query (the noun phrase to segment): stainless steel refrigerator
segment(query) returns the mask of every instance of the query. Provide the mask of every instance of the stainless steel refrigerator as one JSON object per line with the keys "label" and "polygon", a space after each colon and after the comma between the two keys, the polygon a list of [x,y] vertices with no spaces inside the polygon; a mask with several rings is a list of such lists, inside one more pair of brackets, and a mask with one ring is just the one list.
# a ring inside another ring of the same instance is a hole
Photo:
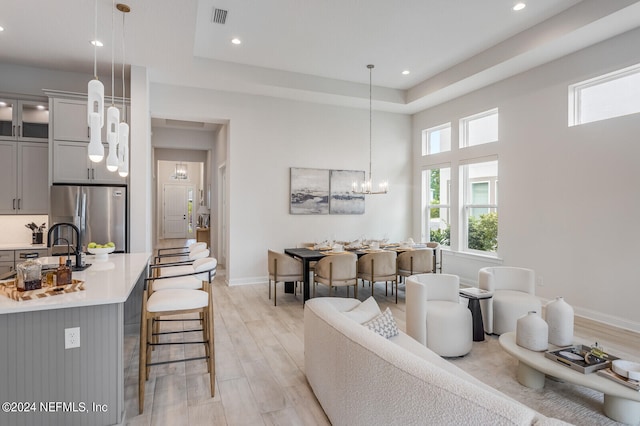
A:
{"label": "stainless steel refrigerator", "polygon": [[[127,186],[106,186],[52,185],[50,191],[49,226],[61,222],[72,223],[80,229],[80,245],[86,247],[91,241],[98,244],[115,243],[115,252],[128,252],[127,205]],[[76,246],[71,227],[60,227],[53,231],[52,239],[66,238],[73,247]],[[59,247],[63,244],[59,241],[55,243],[56,252],[60,252]]]}

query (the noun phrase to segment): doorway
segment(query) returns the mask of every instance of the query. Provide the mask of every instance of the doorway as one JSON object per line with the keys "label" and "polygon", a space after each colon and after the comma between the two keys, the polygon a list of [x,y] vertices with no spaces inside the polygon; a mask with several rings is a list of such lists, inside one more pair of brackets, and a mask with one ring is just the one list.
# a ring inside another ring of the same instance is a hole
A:
{"label": "doorway", "polygon": [[163,193],[163,238],[184,238],[189,239],[194,237],[195,230],[193,216],[194,218],[194,187],[190,185],[170,184],[164,184]]}

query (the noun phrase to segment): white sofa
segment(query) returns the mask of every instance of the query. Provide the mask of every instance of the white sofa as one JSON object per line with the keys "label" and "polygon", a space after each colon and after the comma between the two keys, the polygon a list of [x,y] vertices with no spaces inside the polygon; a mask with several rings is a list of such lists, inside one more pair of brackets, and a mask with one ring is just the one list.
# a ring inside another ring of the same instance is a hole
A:
{"label": "white sofa", "polygon": [[332,424],[336,426],[345,425],[558,425],[566,423],[542,415],[484,384],[403,333],[388,340],[341,313],[353,309],[362,302],[354,299],[325,297],[312,299],[305,303],[304,316],[305,372],[309,383]]}

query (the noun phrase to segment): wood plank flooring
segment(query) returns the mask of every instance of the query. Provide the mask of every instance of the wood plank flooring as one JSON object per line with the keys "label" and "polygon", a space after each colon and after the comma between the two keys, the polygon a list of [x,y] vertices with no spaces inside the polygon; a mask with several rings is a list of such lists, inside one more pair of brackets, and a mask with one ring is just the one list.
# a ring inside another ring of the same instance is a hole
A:
{"label": "wood plank flooring", "polygon": [[[135,334],[125,336],[125,358],[128,362],[125,372],[125,402],[127,425],[329,425],[328,420],[307,382],[304,373],[303,314],[302,295],[285,294],[281,283],[278,287],[278,307],[268,297],[267,284],[228,287],[224,282],[224,270],[219,269],[213,286],[214,302],[216,366],[216,396],[212,399],[209,393],[209,378],[204,361],[191,361],[152,367],[150,377],[146,384],[144,413],[139,416],[137,395],[139,335]],[[593,335],[608,337],[599,341],[607,348],[620,348],[634,360],[640,353],[640,339],[637,334],[624,331],[615,334],[603,329],[601,325],[576,319],[576,335],[587,338]],[[383,283],[375,286],[375,297],[382,310],[389,306],[401,330],[405,330],[404,291],[400,290],[400,299],[397,306],[390,290],[386,297]],[[186,356],[200,356],[205,353],[202,345],[159,347],[152,353],[153,360],[166,360]],[[163,330],[193,329],[198,324],[193,322],[166,322],[161,325]],[[358,294],[360,300],[364,300],[371,295],[368,285],[364,289],[360,286]],[[164,240],[161,248],[183,245],[184,241]],[[180,342],[186,336],[176,334],[162,339]],[[318,296],[328,296],[326,287],[318,286]],[[345,289],[338,289],[338,296],[345,296]]]}

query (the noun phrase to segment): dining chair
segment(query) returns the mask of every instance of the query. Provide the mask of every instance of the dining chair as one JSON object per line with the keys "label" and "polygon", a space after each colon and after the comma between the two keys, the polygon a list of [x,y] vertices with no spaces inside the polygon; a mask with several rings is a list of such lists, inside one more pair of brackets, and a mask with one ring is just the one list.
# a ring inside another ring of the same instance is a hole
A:
{"label": "dining chair", "polygon": [[426,247],[433,250],[433,273],[436,273],[436,270],[439,270],[440,273],[442,273],[442,252],[440,243],[432,241],[426,243]]}
{"label": "dining chair", "polygon": [[271,250],[268,250],[268,263],[269,285],[269,299],[271,299],[271,285],[273,280],[273,294],[274,306],[277,306],[277,282],[294,282],[294,295],[296,294],[298,284],[304,280],[303,271],[303,265],[301,261],[288,255]]}
{"label": "dining chair", "polygon": [[393,285],[396,284],[396,304],[397,302],[397,272],[396,263],[397,253],[394,251],[379,251],[365,254],[359,258],[357,264],[358,274],[358,278],[363,281],[369,281],[371,288],[371,295],[374,295],[375,282],[385,282],[385,296],[388,296],[388,283],[391,282],[393,291]]}
{"label": "dining chair", "polygon": [[[215,394],[215,359],[212,281],[215,274],[215,266],[203,271],[160,277],[150,276],[145,279],[142,302],[140,329],[139,369],[139,381],[138,394],[140,415],[144,410],[144,402],[145,386],[152,366],[178,362],[206,359],[210,382],[210,391],[212,398]],[[157,335],[173,333],[169,332],[163,333],[155,332],[153,322],[164,316],[182,315],[198,312],[199,316],[193,319],[202,323],[202,329],[183,330],[184,333],[202,332],[202,340],[160,342]],[[175,359],[152,362],[152,348],[162,345],[179,345],[203,344],[205,355],[189,358]],[[157,291],[152,291],[153,285],[160,281],[182,277],[195,277],[202,280],[203,290],[176,288]]]}
{"label": "dining chair", "polygon": [[488,334],[501,334],[516,330],[517,320],[531,311],[541,312],[542,307],[540,299],[535,296],[535,272],[531,269],[516,267],[499,266],[501,267],[489,267],[481,268],[478,273],[478,287],[493,293],[493,297],[480,301],[481,308],[485,330]]}
{"label": "dining chair", "polygon": [[409,251],[400,252],[397,257],[398,277],[408,277],[415,274],[419,274],[435,272],[433,266],[433,259],[434,253],[433,249],[427,248],[428,249],[407,250]]}
{"label": "dining chair", "polygon": [[329,292],[330,296],[333,287],[347,286],[347,298],[349,295],[349,286],[354,286],[354,297],[357,298],[357,285],[358,281],[357,272],[357,256],[353,253],[343,253],[341,254],[328,254],[317,262],[315,267],[313,291],[313,296],[315,297],[317,283],[329,286]]}

